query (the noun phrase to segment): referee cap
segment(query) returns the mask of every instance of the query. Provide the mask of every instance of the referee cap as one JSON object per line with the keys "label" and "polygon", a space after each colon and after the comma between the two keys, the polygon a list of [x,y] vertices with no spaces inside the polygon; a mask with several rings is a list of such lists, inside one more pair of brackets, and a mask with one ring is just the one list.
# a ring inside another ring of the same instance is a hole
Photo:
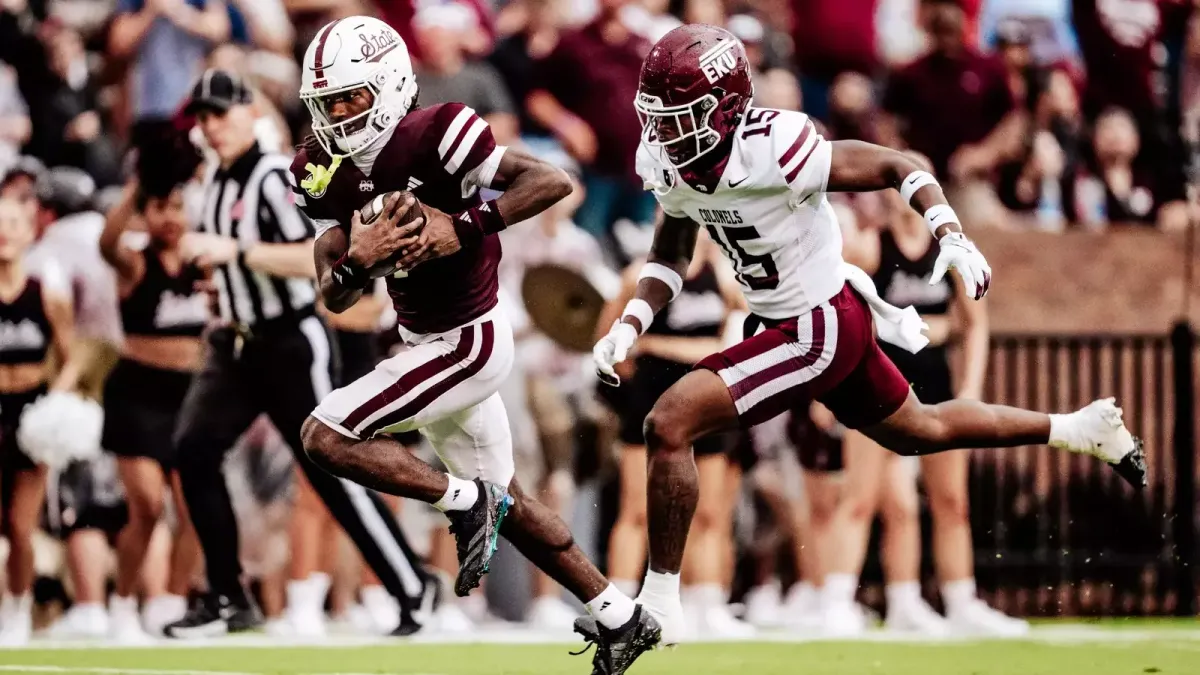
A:
{"label": "referee cap", "polygon": [[190,116],[202,110],[213,110],[224,112],[236,105],[243,105],[251,102],[252,94],[242,78],[238,75],[220,69],[207,69],[194,86],[184,112]]}

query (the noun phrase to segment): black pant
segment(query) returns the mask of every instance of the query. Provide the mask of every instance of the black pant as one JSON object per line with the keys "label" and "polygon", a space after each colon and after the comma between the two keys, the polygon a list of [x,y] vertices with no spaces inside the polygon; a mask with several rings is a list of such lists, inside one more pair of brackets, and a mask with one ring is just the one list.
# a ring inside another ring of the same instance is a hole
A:
{"label": "black pant", "polygon": [[292,450],[296,460],[338,523],[344,528],[385,587],[400,601],[406,622],[420,601],[427,574],[405,540],[392,513],[377,494],[351,482],[337,478],[315,466],[302,449],[301,426],[318,401],[332,389],[335,351],[324,324],[314,315],[298,321],[282,320],[257,327],[238,352],[236,333],[227,327],[210,332],[204,366],[192,383],[183,405],[176,435],[177,459],[184,496],[204,551],[211,590],[237,599],[242,593],[237,524],[222,471],[224,456],[260,413],[266,413]]}

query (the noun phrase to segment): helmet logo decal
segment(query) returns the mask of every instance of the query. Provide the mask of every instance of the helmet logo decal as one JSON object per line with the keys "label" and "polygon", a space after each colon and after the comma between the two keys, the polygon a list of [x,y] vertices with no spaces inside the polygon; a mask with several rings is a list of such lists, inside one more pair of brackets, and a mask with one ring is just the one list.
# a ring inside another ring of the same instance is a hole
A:
{"label": "helmet logo decal", "polygon": [[350,60],[355,63],[375,63],[388,53],[392,51],[400,45],[400,39],[396,33],[388,29],[377,34],[367,35],[359,32],[358,36],[361,41],[360,50],[361,58]]}
{"label": "helmet logo decal", "polygon": [[710,84],[715,83],[725,76],[733,72],[737,64],[737,59],[733,51],[737,47],[737,42],[733,40],[723,39],[703,54],[701,56],[699,61],[701,69]]}

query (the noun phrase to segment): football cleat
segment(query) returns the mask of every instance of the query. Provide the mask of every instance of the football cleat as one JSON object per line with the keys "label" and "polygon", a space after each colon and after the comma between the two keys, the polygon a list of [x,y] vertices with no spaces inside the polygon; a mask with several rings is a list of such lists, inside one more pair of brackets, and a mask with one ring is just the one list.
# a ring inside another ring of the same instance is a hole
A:
{"label": "football cleat", "polygon": [[626,624],[616,629],[608,629],[591,616],[584,616],[575,620],[574,631],[582,636],[587,643],[583,649],[571,655],[584,655],[593,645],[597,647],[593,659],[593,675],[623,675],[637,658],[660,643],[662,638],[662,630],[657,621],[640,605],[636,605],[633,615]]}
{"label": "football cleat", "polygon": [[1094,456],[1110,464],[1119,475],[1137,489],[1147,486],[1146,460],[1142,441],[1130,434],[1123,421],[1123,411],[1115,405],[1115,399],[1111,397],[1095,401],[1082,409],[1059,418],[1063,439],[1057,439],[1050,445],[1074,452]]}
{"label": "football cleat", "polygon": [[183,618],[165,627],[164,632],[168,638],[186,639],[209,638],[256,629],[263,624],[263,619],[256,607],[246,602],[240,605],[226,595],[208,594],[197,598]]}
{"label": "football cleat", "polygon": [[504,487],[476,478],[475,482],[479,489],[479,498],[469,510],[445,513],[450,521],[449,531],[455,536],[459,565],[459,571],[455,584],[456,596],[465,597],[480,584],[482,578],[487,572],[497,547],[500,527],[514,501]]}

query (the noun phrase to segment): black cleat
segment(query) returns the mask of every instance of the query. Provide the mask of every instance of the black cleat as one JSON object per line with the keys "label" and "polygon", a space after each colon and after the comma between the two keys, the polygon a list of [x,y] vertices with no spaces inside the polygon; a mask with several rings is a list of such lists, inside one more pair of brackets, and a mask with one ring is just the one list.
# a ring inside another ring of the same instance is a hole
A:
{"label": "black cleat", "polygon": [[1116,472],[1136,489],[1140,489],[1146,487],[1148,483],[1147,476],[1147,467],[1143,440],[1133,436],[1134,448],[1115,463],[1110,463]]}
{"label": "black cleat", "polygon": [[572,652],[572,655],[580,655],[587,652],[593,644],[597,647],[593,659],[593,675],[623,675],[640,655],[653,648],[661,642],[662,630],[659,624],[641,605],[637,605],[633,615],[626,624],[616,629],[608,629],[591,616],[580,617],[575,621],[574,630],[585,638],[588,644],[580,652]]}
{"label": "black cleat", "polygon": [[179,639],[194,639],[214,637],[256,629],[262,625],[263,620],[257,608],[243,598],[241,602],[236,602],[227,595],[207,594],[196,598],[183,618],[166,626],[163,633],[168,637]]}
{"label": "black cleat", "polygon": [[509,496],[506,488],[477,478],[475,482],[479,489],[479,498],[469,510],[445,513],[450,521],[449,531],[455,536],[458,558],[460,566],[454,589],[457,596],[466,597],[472,589],[478,587],[482,578],[488,571],[491,559],[496,551],[500,527],[514,500]]}

